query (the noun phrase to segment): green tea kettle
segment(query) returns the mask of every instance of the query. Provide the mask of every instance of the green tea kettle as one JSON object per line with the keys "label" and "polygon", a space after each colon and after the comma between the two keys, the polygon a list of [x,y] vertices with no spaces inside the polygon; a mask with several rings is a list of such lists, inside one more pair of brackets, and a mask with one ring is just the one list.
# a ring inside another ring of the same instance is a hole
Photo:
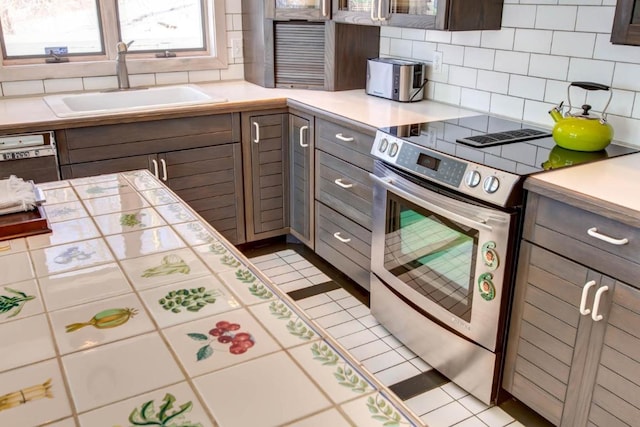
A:
{"label": "green tea kettle", "polygon": [[[567,111],[563,114],[563,105],[564,101],[548,112],[556,123],[552,131],[553,138],[558,146],[571,150],[589,152],[603,150],[611,141],[613,137],[613,129],[606,119],[606,110],[612,98],[612,93],[609,86],[590,82],[573,82],[568,86],[567,93],[568,107]],[[578,114],[571,114],[570,88],[574,86],[590,91],[595,90],[602,90],[609,91],[609,98],[602,112],[602,117],[588,114],[591,106],[587,104],[582,106],[582,112]]]}

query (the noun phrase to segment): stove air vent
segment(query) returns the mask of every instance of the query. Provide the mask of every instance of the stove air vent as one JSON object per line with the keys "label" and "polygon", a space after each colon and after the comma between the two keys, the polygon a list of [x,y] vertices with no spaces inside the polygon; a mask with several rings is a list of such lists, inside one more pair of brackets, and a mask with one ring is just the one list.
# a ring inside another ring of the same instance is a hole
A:
{"label": "stove air vent", "polygon": [[477,147],[485,147],[510,143],[542,138],[551,136],[551,132],[536,129],[526,128],[500,132],[495,133],[478,135],[457,139],[457,142]]}

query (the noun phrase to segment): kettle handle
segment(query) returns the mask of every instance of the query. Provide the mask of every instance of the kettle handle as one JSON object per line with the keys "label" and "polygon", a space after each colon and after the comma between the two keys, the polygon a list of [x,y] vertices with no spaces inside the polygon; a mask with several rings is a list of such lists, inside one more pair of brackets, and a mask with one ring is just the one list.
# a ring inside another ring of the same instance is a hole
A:
{"label": "kettle handle", "polygon": [[596,90],[600,90],[609,91],[610,87],[602,84],[591,82],[573,82],[568,86],[575,86],[589,91]]}
{"label": "kettle handle", "polygon": [[602,115],[601,122],[606,123],[606,111],[611,101],[613,93],[610,89],[610,87],[606,85],[598,83],[581,81],[579,82],[571,82],[567,89],[568,110],[570,113],[571,109],[570,90],[572,86],[578,87],[588,91],[600,90],[609,91],[609,97],[602,111]]}

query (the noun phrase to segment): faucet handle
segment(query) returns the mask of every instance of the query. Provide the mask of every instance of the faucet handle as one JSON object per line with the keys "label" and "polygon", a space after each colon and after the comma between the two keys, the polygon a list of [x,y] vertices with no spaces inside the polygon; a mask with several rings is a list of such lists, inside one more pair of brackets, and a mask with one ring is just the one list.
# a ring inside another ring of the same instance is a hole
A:
{"label": "faucet handle", "polygon": [[127,43],[120,41],[116,44],[116,49],[118,53],[125,53],[127,52],[129,47],[133,44],[135,40],[132,40]]}

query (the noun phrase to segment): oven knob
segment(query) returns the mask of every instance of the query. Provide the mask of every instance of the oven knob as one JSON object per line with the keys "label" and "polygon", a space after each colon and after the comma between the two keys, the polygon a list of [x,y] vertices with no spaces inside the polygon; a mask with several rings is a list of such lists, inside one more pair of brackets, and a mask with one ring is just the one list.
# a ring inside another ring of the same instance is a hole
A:
{"label": "oven knob", "polygon": [[479,185],[481,180],[481,174],[476,170],[471,170],[466,174],[465,179],[465,181],[466,185],[472,188],[473,188]]}
{"label": "oven knob", "polygon": [[495,193],[498,189],[500,185],[500,183],[497,177],[493,176],[490,176],[486,177],[483,183],[483,189],[486,193],[491,194]]}
{"label": "oven knob", "polygon": [[386,150],[389,144],[387,139],[385,138],[383,138],[380,142],[378,148],[378,150],[382,153],[384,153]]}
{"label": "oven knob", "polygon": [[397,153],[399,148],[398,144],[394,142],[394,143],[391,144],[389,148],[389,153],[388,153],[390,157],[395,157]]}

